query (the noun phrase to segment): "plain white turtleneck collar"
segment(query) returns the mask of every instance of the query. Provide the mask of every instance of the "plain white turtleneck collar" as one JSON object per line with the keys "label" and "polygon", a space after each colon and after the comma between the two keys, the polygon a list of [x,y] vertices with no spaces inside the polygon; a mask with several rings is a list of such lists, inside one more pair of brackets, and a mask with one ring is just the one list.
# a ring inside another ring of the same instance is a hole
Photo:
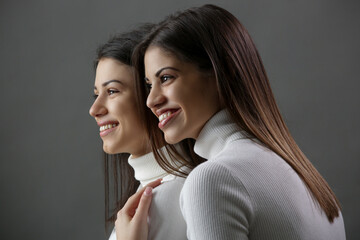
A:
{"label": "plain white turtleneck collar", "polygon": [[[137,158],[133,158],[131,154],[129,158],[128,162],[134,170],[135,174],[135,179],[139,181],[140,181],[141,185],[144,186],[151,182],[161,178],[163,179],[163,182],[168,181],[174,178],[175,178],[175,176],[168,173],[163,169],[160,166],[157,162],[152,152],[149,153]],[[164,146],[162,149],[167,159],[170,159]]]}
{"label": "plain white turtleneck collar", "polygon": [[247,138],[244,132],[242,132],[235,122],[234,122],[225,108],[215,114],[213,117],[209,119],[202,129],[195,143],[194,150],[198,155],[204,158],[209,159],[213,158],[224,149],[227,144],[232,141],[238,139]]}

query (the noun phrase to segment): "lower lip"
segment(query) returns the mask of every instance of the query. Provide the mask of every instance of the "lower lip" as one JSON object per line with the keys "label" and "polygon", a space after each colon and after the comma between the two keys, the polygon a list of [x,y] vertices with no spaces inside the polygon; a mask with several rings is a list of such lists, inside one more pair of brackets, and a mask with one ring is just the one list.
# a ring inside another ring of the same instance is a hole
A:
{"label": "lower lip", "polygon": [[158,123],[158,127],[161,129],[163,129],[169,122],[170,121],[176,117],[181,111],[181,109],[179,109],[175,112],[171,113],[171,115],[164,120],[163,120]]}
{"label": "lower lip", "polygon": [[102,137],[106,136],[110,133],[114,131],[115,131],[115,130],[117,127],[118,126],[114,127],[111,128],[100,132],[100,136]]}

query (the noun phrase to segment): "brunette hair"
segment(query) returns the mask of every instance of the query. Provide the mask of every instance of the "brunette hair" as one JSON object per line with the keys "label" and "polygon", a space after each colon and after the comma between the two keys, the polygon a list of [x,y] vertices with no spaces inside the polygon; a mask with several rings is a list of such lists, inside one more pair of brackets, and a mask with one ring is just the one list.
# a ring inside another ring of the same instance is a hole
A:
{"label": "brunette hair", "polygon": [[[105,183],[105,229],[107,234],[108,234],[112,224],[116,219],[116,213],[123,207],[130,196],[135,193],[140,183],[135,179],[133,168],[129,165],[127,160],[129,156],[129,153],[109,154],[103,152],[104,181]],[[152,24],[144,24],[144,25],[132,31],[113,36],[106,43],[99,46],[96,52],[96,57],[94,63],[94,68],[96,69],[100,60],[104,58],[109,58],[114,59],[124,64],[131,66],[131,57],[136,45],[142,40],[146,33],[150,31],[153,26]]]}
{"label": "brunette hair", "polygon": [[[333,222],[334,218],[339,216],[340,205],[335,195],[327,183],[303,153],[293,139],[281,115],[274,98],[266,72],[259,54],[249,34],[236,17],[224,9],[213,5],[205,5],[201,7],[188,9],[168,17],[154,28],[142,43],[138,45],[134,55],[134,63],[138,71],[137,84],[138,91],[146,96],[146,87],[144,79],[144,56],[148,46],[157,46],[170,53],[181,60],[195,64],[201,71],[211,72],[215,75],[220,100],[239,127],[247,133],[250,137],[254,137],[267,147],[279,155],[296,171],[326,214],[329,221]],[[152,143],[154,149],[159,148],[156,139]],[[153,131],[149,128],[149,132]]]}
{"label": "brunette hair", "polygon": [[[134,170],[128,163],[129,154],[125,153],[113,154],[108,154],[104,152],[104,157],[105,195],[105,228],[107,235],[111,229],[112,224],[116,219],[117,212],[123,207],[130,196],[134,194],[139,186],[139,182],[134,178]],[[179,149],[171,145],[167,145],[163,139],[162,133],[157,126],[157,118],[155,121],[153,113],[146,107],[145,102],[139,102],[137,107],[140,116],[145,113],[149,118],[140,117],[143,121],[144,127],[151,129],[153,134],[148,136],[154,141],[158,140],[159,149],[166,144],[165,150],[171,158],[171,161],[165,158],[165,152],[155,149],[154,154],[158,160],[159,165],[165,170],[170,173],[183,177],[187,176],[190,170],[205,160],[193,153],[193,147],[194,141],[188,140],[182,141],[179,145]],[[94,62],[94,68],[96,69],[100,60],[104,58],[109,58],[114,59],[126,65],[133,66],[131,60],[133,52],[136,46],[153,27],[153,24],[145,24],[132,31],[120,34],[110,38],[105,44],[99,46],[96,53],[96,58]],[[180,155],[178,149],[182,151]]]}

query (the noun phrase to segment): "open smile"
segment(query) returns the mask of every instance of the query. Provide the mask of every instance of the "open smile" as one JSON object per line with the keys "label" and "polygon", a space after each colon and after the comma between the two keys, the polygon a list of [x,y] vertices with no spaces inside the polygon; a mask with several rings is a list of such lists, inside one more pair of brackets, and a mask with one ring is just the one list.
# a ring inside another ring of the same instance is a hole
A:
{"label": "open smile", "polygon": [[100,125],[99,132],[100,130],[100,136],[103,137],[107,135],[116,129],[116,128],[119,124],[118,122],[114,122],[112,123],[108,123]]}
{"label": "open smile", "polygon": [[164,112],[159,116],[159,122],[158,127],[161,129],[165,127],[165,126],[169,121],[177,116],[180,111],[181,113],[181,109],[180,108],[178,109],[171,109]]}

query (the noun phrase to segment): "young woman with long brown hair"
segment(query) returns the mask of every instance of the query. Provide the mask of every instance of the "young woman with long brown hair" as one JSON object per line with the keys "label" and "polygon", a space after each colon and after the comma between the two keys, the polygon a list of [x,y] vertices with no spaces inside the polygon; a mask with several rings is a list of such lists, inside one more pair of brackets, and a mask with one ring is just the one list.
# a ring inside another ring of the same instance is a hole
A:
{"label": "young woman with long brown hair", "polygon": [[[340,240],[345,239],[344,225],[339,202],[327,183],[299,148],[292,137],[281,116],[276,103],[260,56],[249,34],[236,17],[222,8],[212,5],[206,5],[201,7],[189,9],[168,17],[151,31],[135,52],[135,64],[138,74],[137,88],[139,93],[139,101],[144,101],[148,93],[147,105],[158,118],[158,126],[163,132],[168,143],[174,144],[188,138],[196,139],[194,151],[208,161],[196,167],[187,178],[180,197],[182,213],[186,221],[188,238],[197,240],[224,239],[332,239]],[[153,141],[153,149],[160,148],[157,143]]]}
{"label": "young woman with long brown hair", "polygon": [[[202,159],[193,154],[190,142],[184,141],[176,147],[169,145],[165,146],[161,132],[154,121],[152,126],[149,122],[154,117],[144,103],[137,104],[135,88],[134,71],[131,61],[131,57],[135,47],[150,30],[154,25],[146,24],[130,32],[124,33],[112,38],[98,48],[95,63],[96,74],[94,91],[95,99],[90,109],[90,115],[94,117],[100,129],[100,136],[103,141],[104,158],[105,168],[106,220],[107,226],[112,226],[115,222],[115,228],[109,239],[124,239],[131,231],[139,234],[146,239],[177,239],[181,240],[186,239],[186,232],[185,223],[181,214],[178,202],[179,196],[184,180],[190,169],[201,163]],[[131,201],[140,197],[144,191],[146,206],[149,211],[149,225],[147,229],[147,217],[145,226],[136,232],[133,227],[137,220]],[[170,170],[165,166],[161,167],[157,162],[152,152],[145,126],[155,130],[150,137],[159,139],[160,150],[156,150],[156,156],[175,170]],[[135,194],[139,186],[144,188],[149,182],[151,187],[158,186],[160,182],[156,179],[162,179],[162,184],[154,190],[151,196],[151,188],[144,189]],[[150,112],[148,119],[141,118],[140,110]],[[153,196],[151,204],[148,197]]]}

